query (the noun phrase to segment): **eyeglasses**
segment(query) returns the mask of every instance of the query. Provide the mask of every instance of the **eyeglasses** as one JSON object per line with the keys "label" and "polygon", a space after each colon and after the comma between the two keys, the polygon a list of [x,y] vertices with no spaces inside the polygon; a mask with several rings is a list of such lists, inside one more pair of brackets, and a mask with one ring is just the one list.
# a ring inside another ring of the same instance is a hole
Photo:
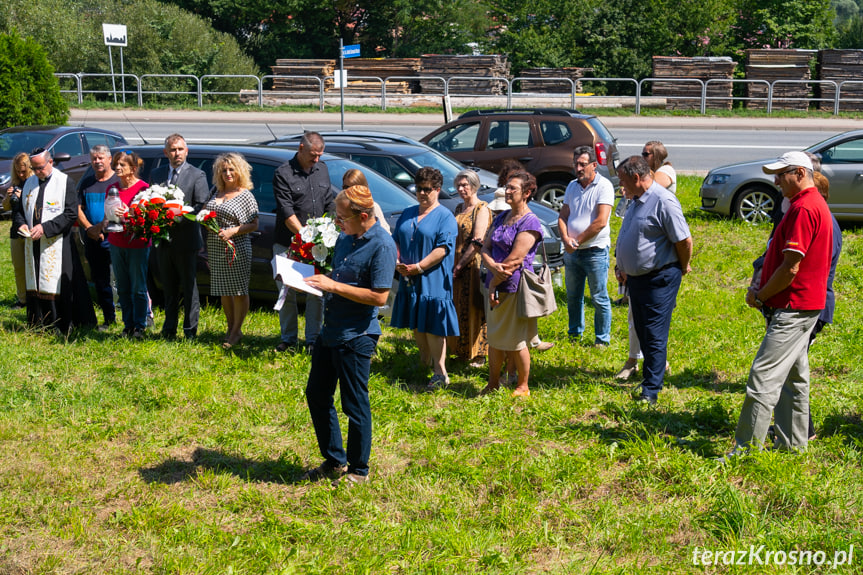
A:
{"label": "eyeglasses", "polygon": [[776,173],[775,176],[777,178],[789,173],[796,172],[797,168],[795,167],[790,169],[789,169],[782,172]]}
{"label": "eyeglasses", "polygon": [[38,166],[31,162],[30,166],[31,168],[34,172],[38,172],[42,171],[51,163],[50,161],[46,161],[45,163],[40,166]]}
{"label": "eyeglasses", "polygon": [[335,219],[336,222],[339,222],[343,224],[359,216],[362,212],[360,212],[346,218],[341,216],[341,215],[336,214]]}

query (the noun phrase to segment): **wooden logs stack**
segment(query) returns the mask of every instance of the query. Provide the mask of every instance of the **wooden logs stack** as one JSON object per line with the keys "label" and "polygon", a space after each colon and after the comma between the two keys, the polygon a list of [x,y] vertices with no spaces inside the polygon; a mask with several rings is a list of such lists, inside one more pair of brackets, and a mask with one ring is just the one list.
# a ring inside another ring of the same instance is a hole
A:
{"label": "wooden logs stack", "polygon": [[[314,76],[322,79],[333,76],[336,64],[335,59],[278,59],[275,66],[271,66],[272,73],[276,76],[273,80],[273,91],[308,91],[317,92],[319,83],[311,79],[301,78],[282,78],[278,76]],[[331,90],[334,84],[332,79],[324,80],[324,90]]]}
{"label": "wooden logs stack", "polygon": [[[421,62],[421,75],[442,77],[448,79],[454,76],[479,76],[508,79],[510,70],[510,65],[506,56],[498,55],[471,56],[466,55],[425,55],[420,58]],[[506,94],[506,82],[497,80],[467,79],[465,80],[454,80],[450,85],[450,94],[476,94],[499,95]],[[422,94],[443,94],[443,84],[438,80],[420,80]]]}
{"label": "wooden logs stack", "polygon": [[[810,60],[814,52],[806,50],[780,49],[747,49],[746,78],[764,80],[772,83],[777,80],[792,80],[799,81],[811,79]],[[772,110],[807,110],[812,96],[809,84],[798,82],[774,84],[773,97]],[[768,87],[760,83],[747,83],[747,95],[751,98],[766,98],[768,94]],[[747,101],[747,109],[766,109],[768,102],[764,101]]]}
{"label": "wooden logs stack", "polygon": [[[736,63],[728,57],[675,57],[653,56],[653,78],[696,79],[704,81],[711,79],[732,79]],[[699,110],[702,87],[698,82],[670,82],[654,81],[651,95],[666,98],[666,110]],[[705,106],[709,109],[732,109],[732,82],[712,82],[708,87],[707,93],[708,99]]]}
{"label": "wooden logs stack", "polygon": [[[584,76],[586,72],[592,72],[594,68],[564,67],[562,68],[531,68],[523,69],[519,75],[520,78],[524,78],[517,86],[522,93],[570,93],[571,86],[568,82],[551,80],[547,80],[539,81],[539,79],[546,78],[570,78],[575,84],[576,92],[582,92],[581,84],[578,80]],[[529,80],[525,78],[533,78]]]}
{"label": "wooden logs stack", "polygon": [[[819,80],[832,80],[839,84],[845,80],[863,81],[863,50],[855,49],[845,50],[821,50],[818,54],[817,67]],[[840,111],[863,111],[863,83],[858,84],[847,84],[840,88],[840,97],[843,101],[840,105]],[[822,99],[834,99],[836,90],[833,86],[821,84],[820,93]],[[829,101],[819,101],[819,109],[833,111],[835,102]],[[843,102],[847,99],[862,100],[858,102]]]}

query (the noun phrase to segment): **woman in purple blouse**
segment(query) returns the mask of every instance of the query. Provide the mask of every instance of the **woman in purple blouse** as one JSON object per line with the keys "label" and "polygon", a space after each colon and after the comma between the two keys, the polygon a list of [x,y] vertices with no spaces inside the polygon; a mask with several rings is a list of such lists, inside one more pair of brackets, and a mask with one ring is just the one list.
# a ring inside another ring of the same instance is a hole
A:
{"label": "woman in purple blouse", "polygon": [[489,273],[486,280],[489,290],[488,307],[486,311],[490,365],[489,383],[481,393],[487,393],[499,389],[502,364],[505,356],[510,365],[516,365],[517,377],[517,386],[512,395],[516,397],[529,396],[528,380],[530,368],[529,342],[536,334],[536,322],[518,315],[515,293],[518,289],[522,266],[531,269],[536,251],[542,240],[542,230],[540,220],[527,206],[537,189],[536,179],[531,174],[522,171],[513,173],[506,184],[505,201],[512,208],[495,217],[482,250],[482,260]]}

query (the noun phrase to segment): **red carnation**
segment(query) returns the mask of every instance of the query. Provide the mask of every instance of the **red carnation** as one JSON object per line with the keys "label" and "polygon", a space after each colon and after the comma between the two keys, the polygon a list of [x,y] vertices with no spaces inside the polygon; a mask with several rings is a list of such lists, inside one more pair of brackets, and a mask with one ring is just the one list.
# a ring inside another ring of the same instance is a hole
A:
{"label": "red carnation", "polygon": [[158,234],[160,231],[160,230],[159,226],[155,225],[151,225],[153,226],[150,226],[150,232],[154,234]]}
{"label": "red carnation", "polygon": [[149,219],[154,220],[156,220],[158,216],[158,212],[155,210],[150,210],[148,213],[148,215]]}
{"label": "red carnation", "polygon": [[138,217],[136,221],[137,225],[142,226],[145,224],[145,219],[142,217]]}

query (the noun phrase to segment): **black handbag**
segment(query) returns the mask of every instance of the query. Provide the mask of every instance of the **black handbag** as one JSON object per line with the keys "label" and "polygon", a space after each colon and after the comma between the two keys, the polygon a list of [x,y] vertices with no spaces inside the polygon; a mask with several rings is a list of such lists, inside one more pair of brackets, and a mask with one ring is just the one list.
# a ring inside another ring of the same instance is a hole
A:
{"label": "black handbag", "polygon": [[517,313],[519,317],[530,318],[544,317],[552,314],[557,308],[553,287],[550,268],[547,264],[546,250],[543,242],[542,246],[543,256],[543,264],[539,274],[522,266],[517,295]]}

